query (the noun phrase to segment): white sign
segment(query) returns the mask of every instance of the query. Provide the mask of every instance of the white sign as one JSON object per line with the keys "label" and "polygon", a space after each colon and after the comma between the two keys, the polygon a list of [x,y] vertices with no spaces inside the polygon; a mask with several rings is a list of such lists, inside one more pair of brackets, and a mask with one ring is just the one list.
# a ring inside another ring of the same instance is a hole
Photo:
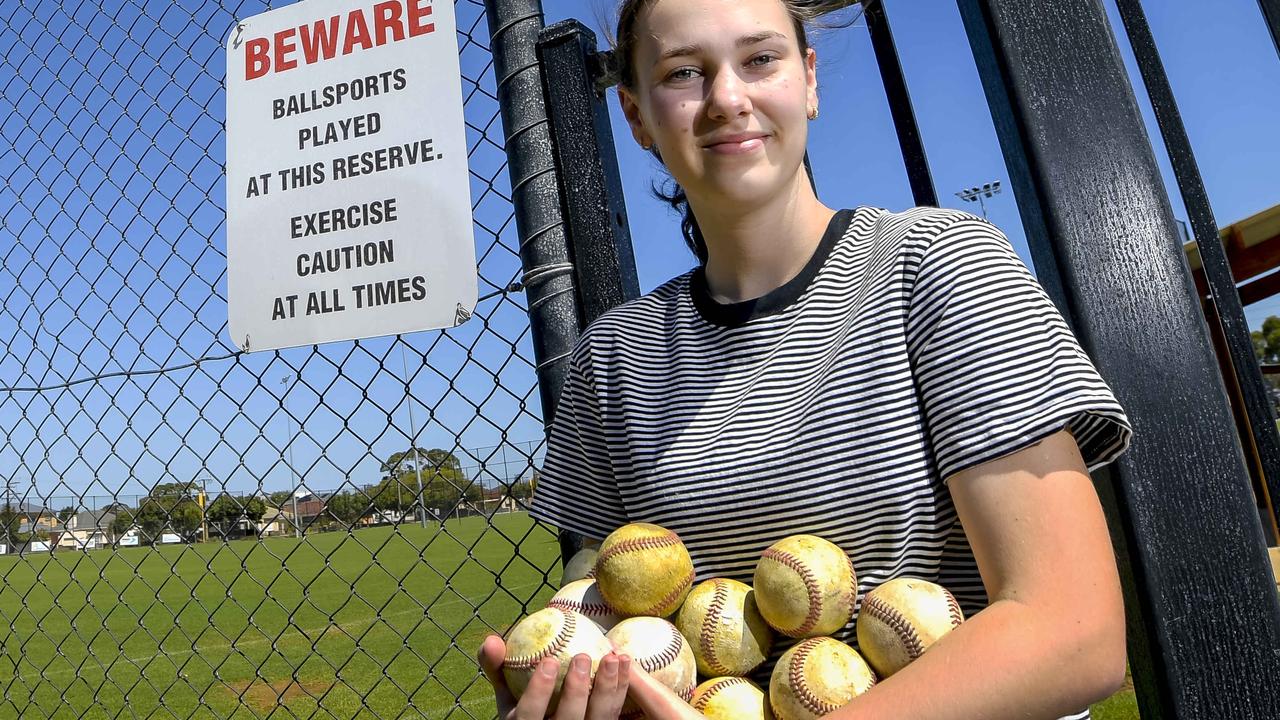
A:
{"label": "white sign", "polygon": [[139,536],[135,534],[131,533],[123,536],[119,539],[118,544],[120,546],[139,546]]}
{"label": "white sign", "polygon": [[227,44],[227,234],[229,327],[232,341],[243,350],[260,350],[456,326],[470,317],[476,303],[477,281],[463,105],[453,0],[307,0],[246,19],[233,28]]}
{"label": "white sign", "polygon": [[7,545],[5,544],[0,543],[0,555],[4,555],[7,554]]}
{"label": "white sign", "polygon": [[174,544],[182,542],[181,536],[173,533],[162,533],[159,540],[160,544]]}

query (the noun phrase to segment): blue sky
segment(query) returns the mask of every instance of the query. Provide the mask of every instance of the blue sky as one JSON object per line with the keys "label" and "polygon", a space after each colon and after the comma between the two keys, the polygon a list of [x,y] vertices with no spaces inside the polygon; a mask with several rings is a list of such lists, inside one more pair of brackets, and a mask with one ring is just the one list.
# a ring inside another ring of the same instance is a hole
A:
{"label": "blue sky", "polygon": [[[129,495],[156,483],[207,477],[212,488],[273,490],[293,484],[288,455],[311,489],[377,481],[379,459],[406,447],[412,426],[421,446],[454,449],[470,467],[486,463],[490,477],[522,475],[542,433],[523,295],[499,296],[480,302],[476,318],[458,329],[237,356],[226,334],[223,43],[234,20],[262,11],[264,4],[158,0],[66,6],[47,0],[0,11],[0,328],[0,387],[51,389],[0,393],[0,480],[18,495]],[[1147,2],[1149,16],[1220,225],[1280,203],[1280,62],[1254,0]],[[1008,177],[954,1],[886,0],[941,202],[975,211],[952,194],[962,188]],[[817,32],[822,118],[812,125],[811,154],[821,197],[831,206],[876,205],[899,210],[912,202],[865,26]],[[476,231],[482,297],[519,277],[515,232],[501,194],[509,191],[490,76],[483,48],[462,38]],[[692,266],[672,214],[648,192],[659,170],[632,142],[613,103],[614,125],[643,291]],[[613,0],[544,0],[548,22],[576,16],[597,30]],[[1030,263],[1012,192],[988,201],[988,214]],[[483,44],[487,32],[475,1],[459,0],[459,25]],[[1141,89],[1139,93],[1178,217],[1185,217]],[[197,367],[161,374],[95,379],[101,375],[174,366],[212,357]],[[1280,299],[1248,308],[1251,327],[1280,310]]]}

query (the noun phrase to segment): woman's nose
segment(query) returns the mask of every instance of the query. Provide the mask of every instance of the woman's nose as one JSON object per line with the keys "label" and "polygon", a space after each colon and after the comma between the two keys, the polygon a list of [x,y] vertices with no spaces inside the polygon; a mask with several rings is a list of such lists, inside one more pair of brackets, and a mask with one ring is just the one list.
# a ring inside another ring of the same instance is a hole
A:
{"label": "woman's nose", "polygon": [[727,122],[751,112],[751,104],[747,86],[737,74],[730,69],[722,69],[717,71],[712,79],[707,93],[708,115],[714,119]]}

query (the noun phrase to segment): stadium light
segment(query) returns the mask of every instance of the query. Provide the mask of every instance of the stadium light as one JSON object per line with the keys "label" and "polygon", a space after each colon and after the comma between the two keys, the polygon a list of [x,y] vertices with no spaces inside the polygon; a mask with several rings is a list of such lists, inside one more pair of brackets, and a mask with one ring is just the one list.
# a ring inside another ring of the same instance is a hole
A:
{"label": "stadium light", "polygon": [[956,196],[967,202],[978,202],[980,206],[983,218],[986,219],[987,215],[983,198],[990,198],[1001,192],[1001,181],[997,180],[957,192]]}

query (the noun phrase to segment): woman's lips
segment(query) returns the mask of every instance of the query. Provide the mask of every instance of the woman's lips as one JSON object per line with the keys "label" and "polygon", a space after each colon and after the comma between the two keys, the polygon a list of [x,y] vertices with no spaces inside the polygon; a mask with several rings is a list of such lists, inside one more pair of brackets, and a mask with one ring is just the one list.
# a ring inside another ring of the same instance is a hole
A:
{"label": "woman's lips", "polygon": [[763,135],[754,135],[737,138],[732,138],[709,144],[703,148],[715,154],[730,155],[738,155],[750,153],[762,148],[767,137]]}

